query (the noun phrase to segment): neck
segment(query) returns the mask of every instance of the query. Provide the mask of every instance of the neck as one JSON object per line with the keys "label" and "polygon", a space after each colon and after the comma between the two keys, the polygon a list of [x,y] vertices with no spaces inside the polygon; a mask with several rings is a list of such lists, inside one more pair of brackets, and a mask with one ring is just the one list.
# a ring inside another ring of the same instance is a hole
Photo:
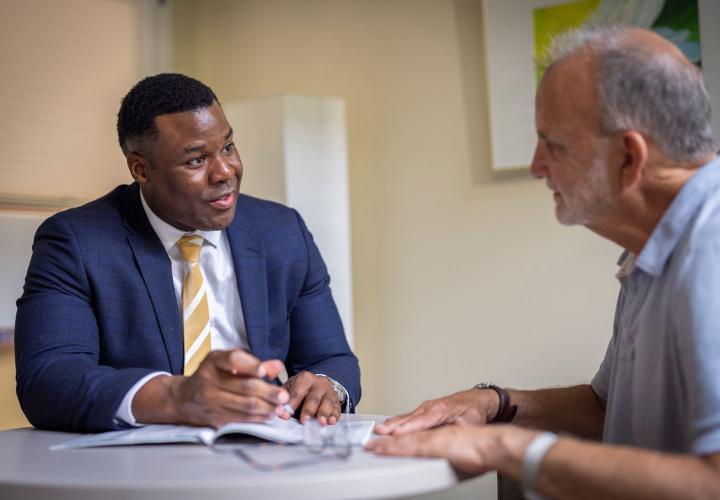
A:
{"label": "neck", "polygon": [[637,185],[627,189],[618,196],[618,201],[604,213],[588,223],[586,227],[596,233],[614,242],[636,255],[640,253],[665,213],[683,186],[699,169],[702,165],[713,159],[708,157],[707,161],[689,165],[656,165],[648,167]]}

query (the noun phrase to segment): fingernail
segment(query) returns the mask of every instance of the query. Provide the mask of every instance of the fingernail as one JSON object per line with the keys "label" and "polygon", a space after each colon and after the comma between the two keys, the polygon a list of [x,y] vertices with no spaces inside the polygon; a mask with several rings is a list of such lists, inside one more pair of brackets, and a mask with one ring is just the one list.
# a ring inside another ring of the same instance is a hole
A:
{"label": "fingernail", "polygon": [[289,400],[289,394],[285,391],[280,391],[278,394],[277,399],[279,403],[283,404],[288,402]]}
{"label": "fingernail", "polygon": [[257,376],[261,378],[264,377],[267,373],[266,367],[265,366],[261,364],[258,369],[257,374]]}

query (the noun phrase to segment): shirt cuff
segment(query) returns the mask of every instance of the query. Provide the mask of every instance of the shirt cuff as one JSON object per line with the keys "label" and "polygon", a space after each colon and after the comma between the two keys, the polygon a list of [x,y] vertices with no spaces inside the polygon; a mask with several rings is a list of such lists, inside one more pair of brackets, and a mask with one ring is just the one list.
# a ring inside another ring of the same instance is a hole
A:
{"label": "shirt cuff", "polygon": [[126,394],[120,404],[115,414],[115,420],[134,427],[139,427],[145,425],[145,424],[137,422],[132,412],[132,402],[137,392],[149,381],[154,378],[162,375],[171,376],[171,374],[167,372],[154,372],[147,375],[136,382]]}

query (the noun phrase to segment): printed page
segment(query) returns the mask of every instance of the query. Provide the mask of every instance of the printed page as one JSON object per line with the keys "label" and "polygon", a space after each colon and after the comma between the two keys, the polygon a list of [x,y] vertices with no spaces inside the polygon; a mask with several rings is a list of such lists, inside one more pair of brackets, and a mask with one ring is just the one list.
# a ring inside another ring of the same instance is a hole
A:
{"label": "printed page", "polygon": [[203,441],[209,445],[221,436],[231,434],[242,434],[254,436],[278,443],[291,444],[295,444],[302,443],[304,439],[303,432],[303,426],[295,419],[283,420],[277,416],[264,423],[246,423],[240,422],[227,424],[219,428],[214,436],[210,436],[210,441]]}
{"label": "printed page", "polygon": [[[249,435],[284,444],[304,444],[312,432],[308,427],[313,425],[320,430],[320,425],[316,423],[310,423],[303,425],[293,418],[288,421],[275,417],[265,423],[230,423],[220,428],[210,441],[205,443],[209,445],[221,436],[235,433]],[[375,423],[371,421],[340,421],[338,424],[325,426],[319,431],[322,435],[321,439],[332,439],[336,442],[348,443],[352,446],[363,446],[370,439]]]}

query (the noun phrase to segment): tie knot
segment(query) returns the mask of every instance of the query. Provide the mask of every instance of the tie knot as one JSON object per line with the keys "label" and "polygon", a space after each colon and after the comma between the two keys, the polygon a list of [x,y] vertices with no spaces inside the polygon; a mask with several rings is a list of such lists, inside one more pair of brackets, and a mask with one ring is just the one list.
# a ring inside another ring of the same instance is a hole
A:
{"label": "tie knot", "polygon": [[193,235],[187,235],[180,238],[177,243],[181,256],[186,263],[196,263],[199,261],[200,251],[204,241],[203,236]]}

